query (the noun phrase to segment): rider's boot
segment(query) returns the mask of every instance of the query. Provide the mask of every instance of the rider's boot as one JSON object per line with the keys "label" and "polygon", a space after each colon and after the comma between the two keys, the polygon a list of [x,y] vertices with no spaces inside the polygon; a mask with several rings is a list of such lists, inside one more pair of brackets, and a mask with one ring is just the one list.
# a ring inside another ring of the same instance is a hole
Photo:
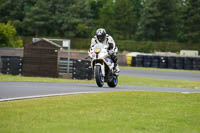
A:
{"label": "rider's boot", "polygon": [[114,65],[114,74],[118,76],[120,71],[119,66],[116,62]]}

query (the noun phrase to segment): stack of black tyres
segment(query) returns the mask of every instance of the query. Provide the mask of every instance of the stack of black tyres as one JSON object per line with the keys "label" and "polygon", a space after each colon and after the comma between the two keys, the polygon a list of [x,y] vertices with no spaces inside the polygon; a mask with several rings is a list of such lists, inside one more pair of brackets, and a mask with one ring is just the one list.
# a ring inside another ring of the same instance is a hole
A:
{"label": "stack of black tyres", "polygon": [[136,67],[143,67],[144,65],[144,55],[137,55],[136,58]]}
{"label": "stack of black tyres", "polygon": [[184,69],[189,70],[193,70],[193,58],[191,57],[185,57],[184,60]]}
{"label": "stack of black tyres", "polygon": [[159,59],[160,57],[159,62],[159,67],[162,68],[168,68],[168,57],[166,56],[160,56]]}
{"label": "stack of black tyres", "polygon": [[200,70],[200,57],[194,57],[193,60],[193,70]]}
{"label": "stack of black tyres", "polygon": [[94,74],[92,68],[90,66],[90,61],[84,60],[74,60],[74,69],[72,74],[72,78],[75,79],[86,79],[90,80],[94,78]]}
{"label": "stack of black tyres", "polygon": [[184,57],[177,56],[176,59],[176,69],[184,69]]}
{"label": "stack of black tyres", "polygon": [[131,60],[131,66],[136,66],[136,57],[134,55]]}
{"label": "stack of black tyres", "polygon": [[152,57],[152,67],[157,68],[159,68],[160,56],[154,55]]}
{"label": "stack of black tyres", "polygon": [[176,57],[174,56],[169,56],[168,59],[168,68],[172,69],[176,69]]}
{"label": "stack of black tyres", "polygon": [[152,65],[152,56],[150,55],[144,55],[144,67],[151,67]]}
{"label": "stack of black tyres", "polygon": [[19,75],[21,75],[23,71],[22,72],[23,66],[23,58],[18,56],[1,56],[1,60],[2,64],[1,72],[4,74]]}

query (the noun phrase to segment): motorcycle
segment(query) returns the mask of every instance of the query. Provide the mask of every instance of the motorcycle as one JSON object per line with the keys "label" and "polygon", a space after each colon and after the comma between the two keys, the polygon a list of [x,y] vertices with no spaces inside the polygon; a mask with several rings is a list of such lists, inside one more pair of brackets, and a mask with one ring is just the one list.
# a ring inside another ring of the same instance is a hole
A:
{"label": "motorcycle", "polygon": [[105,45],[101,43],[99,43],[92,47],[89,52],[89,56],[91,59],[91,66],[94,71],[94,76],[96,80],[96,84],[100,87],[103,87],[105,81],[106,82],[109,87],[116,87],[118,82],[118,75],[114,73],[114,63],[111,58],[108,51],[108,46]]}

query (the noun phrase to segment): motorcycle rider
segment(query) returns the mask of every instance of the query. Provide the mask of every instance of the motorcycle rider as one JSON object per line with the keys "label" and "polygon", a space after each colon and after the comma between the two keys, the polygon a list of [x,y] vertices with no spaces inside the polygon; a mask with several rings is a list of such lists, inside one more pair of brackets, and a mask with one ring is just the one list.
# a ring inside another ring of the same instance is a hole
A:
{"label": "motorcycle rider", "polygon": [[96,34],[91,40],[90,50],[87,52],[89,53],[92,48],[93,47],[100,42],[101,43],[108,46],[108,52],[110,56],[114,63],[114,72],[117,76],[119,74],[120,70],[118,64],[118,59],[117,57],[118,49],[112,37],[106,33],[106,30],[102,28],[100,28],[96,30]]}

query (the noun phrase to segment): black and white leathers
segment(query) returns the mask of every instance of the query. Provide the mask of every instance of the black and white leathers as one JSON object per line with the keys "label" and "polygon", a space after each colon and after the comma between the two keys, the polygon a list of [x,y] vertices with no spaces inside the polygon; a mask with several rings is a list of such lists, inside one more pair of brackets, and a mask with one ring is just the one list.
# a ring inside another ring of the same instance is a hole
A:
{"label": "black and white leathers", "polygon": [[[107,45],[109,54],[114,55],[116,56],[118,51],[118,48],[117,48],[115,43],[113,39],[110,35],[106,34],[106,37],[104,41],[102,42],[101,43],[105,45]],[[96,34],[91,40],[91,42],[90,49],[96,45],[96,44],[100,43],[99,40],[98,41]]]}

